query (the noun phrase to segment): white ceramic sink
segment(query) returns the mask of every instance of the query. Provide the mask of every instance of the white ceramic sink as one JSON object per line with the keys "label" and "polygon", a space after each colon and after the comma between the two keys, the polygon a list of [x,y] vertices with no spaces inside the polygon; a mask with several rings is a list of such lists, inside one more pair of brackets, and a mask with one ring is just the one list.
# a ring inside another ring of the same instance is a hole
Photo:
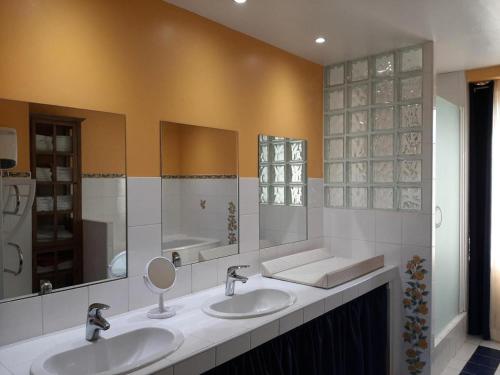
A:
{"label": "white ceramic sink", "polygon": [[210,300],[205,303],[202,309],[207,314],[218,318],[229,319],[239,319],[257,317],[273,313],[286,308],[294,304],[296,300],[295,295],[286,291],[274,289],[258,289],[242,294],[236,294],[231,297],[217,297]]}
{"label": "white ceramic sink", "polygon": [[68,345],[68,348],[61,347],[44,354],[34,361],[31,367],[31,375],[52,375],[56,374],[75,375],[111,375],[126,374],[160,360],[177,350],[183,342],[184,338],[181,332],[172,328],[166,329],[155,327],[145,327],[107,338],[101,338],[95,342],[89,343],[82,337],[81,345]]}

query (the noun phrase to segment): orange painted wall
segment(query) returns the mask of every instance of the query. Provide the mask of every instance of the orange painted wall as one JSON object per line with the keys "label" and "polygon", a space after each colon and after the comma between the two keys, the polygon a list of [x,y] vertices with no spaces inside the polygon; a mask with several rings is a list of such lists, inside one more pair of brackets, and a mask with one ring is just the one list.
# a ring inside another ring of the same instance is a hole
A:
{"label": "orange painted wall", "polygon": [[496,80],[500,79],[500,65],[495,66],[470,70],[466,72],[468,82],[476,82],[490,80]]}
{"label": "orange painted wall", "polygon": [[309,177],[322,177],[322,67],[159,0],[7,0],[0,3],[0,98],[12,99],[125,114],[127,122],[127,171],[130,176],[158,176],[160,172],[160,120],[234,130],[238,130],[240,139],[239,166],[241,176],[257,176],[257,135],[261,133],[308,139]]}
{"label": "orange painted wall", "polygon": [[162,175],[238,175],[238,133],[233,131],[172,123],[162,123]]}

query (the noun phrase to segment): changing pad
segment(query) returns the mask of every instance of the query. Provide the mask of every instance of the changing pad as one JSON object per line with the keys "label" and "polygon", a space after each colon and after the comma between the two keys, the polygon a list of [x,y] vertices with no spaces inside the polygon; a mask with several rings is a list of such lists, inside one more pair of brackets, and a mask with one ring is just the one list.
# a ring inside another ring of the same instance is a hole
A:
{"label": "changing pad", "polygon": [[331,288],[359,277],[380,268],[384,267],[384,255],[361,259],[334,257],[325,249],[316,249],[276,259],[262,263],[262,276],[323,288]]}

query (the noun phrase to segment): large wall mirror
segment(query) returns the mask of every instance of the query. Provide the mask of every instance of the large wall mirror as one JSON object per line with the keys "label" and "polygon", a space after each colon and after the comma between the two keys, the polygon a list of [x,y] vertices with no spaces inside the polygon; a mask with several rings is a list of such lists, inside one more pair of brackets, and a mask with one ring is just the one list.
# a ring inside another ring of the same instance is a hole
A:
{"label": "large wall mirror", "polygon": [[17,144],[17,157],[7,152],[2,153],[2,175],[0,183],[0,283],[0,302],[31,295],[48,293],[64,288],[127,276],[126,194],[126,168],[125,115],[50,105],[0,99],[0,148],[14,150]]}
{"label": "large wall mirror", "polygon": [[259,135],[259,232],[260,248],[265,248],[293,242],[307,240],[307,144],[306,140],[264,135]]}
{"label": "large wall mirror", "polygon": [[227,256],[237,254],[239,249],[238,244],[238,133],[233,131],[167,122],[161,122],[162,212],[162,255],[172,260],[176,267]]}

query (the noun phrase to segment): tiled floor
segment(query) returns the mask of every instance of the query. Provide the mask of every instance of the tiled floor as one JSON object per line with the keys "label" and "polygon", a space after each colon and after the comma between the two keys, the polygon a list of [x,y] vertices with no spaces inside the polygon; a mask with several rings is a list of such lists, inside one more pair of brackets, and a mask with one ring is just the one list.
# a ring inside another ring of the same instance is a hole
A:
{"label": "tiled floor", "polygon": [[[462,372],[467,363],[475,353],[479,346],[500,350],[500,343],[489,341],[485,341],[475,338],[468,338],[467,340],[454,358],[449,363],[445,370],[440,375],[457,375],[461,374],[468,375],[476,375],[491,374],[484,369],[485,368],[478,367],[473,364],[469,364],[466,370],[468,372]],[[500,368],[493,373],[496,375],[500,375]],[[480,349],[480,352],[476,356],[480,354],[487,349]],[[490,353],[490,355],[494,355],[496,353]]]}

